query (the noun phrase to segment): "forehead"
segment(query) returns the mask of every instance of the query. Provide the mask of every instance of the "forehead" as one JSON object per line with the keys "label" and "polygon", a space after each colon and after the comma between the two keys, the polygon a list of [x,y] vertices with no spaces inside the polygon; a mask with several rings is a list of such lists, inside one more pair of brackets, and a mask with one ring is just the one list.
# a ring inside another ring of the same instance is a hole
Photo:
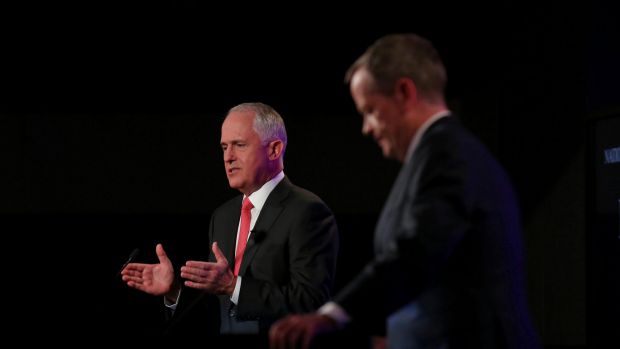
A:
{"label": "forehead", "polygon": [[375,80],[372,74],[365,67],[361,67],[355,71],[351,78],[351,89],[361,92],[369,93],[373,91],[375,86]]}
{"label": "forehead", "polygon": [[221,132],[222,140],[245,139],[255,136],[258,136],[253,128],[254,114],[252,111],[237,111],[229,113],[222,124],[222,130]]}
{"label": "forehead", "polygon": [[351,78],[351,93],[356,100],[362,101],[375,92],[374,85],[374,79],[368,70],[364,68],[360,68],[355,72]]}

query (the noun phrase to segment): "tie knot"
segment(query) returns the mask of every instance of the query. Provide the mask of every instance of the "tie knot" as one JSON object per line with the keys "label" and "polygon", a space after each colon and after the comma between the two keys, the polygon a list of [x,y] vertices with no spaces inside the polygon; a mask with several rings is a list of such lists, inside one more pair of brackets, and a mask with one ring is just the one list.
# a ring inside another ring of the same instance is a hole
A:
{"label": "tie knot", "polygon": [[254,206],[250,200],[249,201],[249,197],[246,197],[243,201],[242,206],[242,210],[251,210]]}

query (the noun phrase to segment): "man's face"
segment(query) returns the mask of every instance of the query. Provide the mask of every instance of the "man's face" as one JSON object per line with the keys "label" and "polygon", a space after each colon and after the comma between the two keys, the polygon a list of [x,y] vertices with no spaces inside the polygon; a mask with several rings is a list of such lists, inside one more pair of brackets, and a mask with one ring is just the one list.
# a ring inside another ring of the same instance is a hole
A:
{"label": "man's face", "polygon": [[221,144],[225,166],[226,173],[230,187],[238,190],[247,195],[249,195],[261,187],[268,178],[268,148],[262,144],[259,136],[253,128],[254,114],[252,111],[231,112],[226,118],[222,125],[221,138]]}
{"label": "man's face", "polygon": [[383,154],[386,158],[393,158],[402,161],[406,152],[408,146],[407,139],[404,134],[404,129],[398,126],[402,118],[398,105],[393,97],[378,92],[374,87],[374,79],[370,73],[364,68],[360,68],[354,74],[351,80],[350,91],[357,108],[363,118],[362,134],[373,137],[382,150]]}

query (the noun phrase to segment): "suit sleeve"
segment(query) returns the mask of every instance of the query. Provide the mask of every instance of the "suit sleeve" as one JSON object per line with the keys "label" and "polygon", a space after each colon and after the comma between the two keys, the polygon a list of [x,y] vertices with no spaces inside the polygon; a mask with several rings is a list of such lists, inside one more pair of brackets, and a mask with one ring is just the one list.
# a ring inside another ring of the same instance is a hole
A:
{"label": "suit sleeve", "polygon": [[[283,272],[284,277],[278,282],[263,280],[248,275],[244,275],[240,292],[237,316],[239,320],[250,319],[265,317],[277,318],[289,313],[301,313],[313,311],[330,299],[330,292],[335,275],[338,241],[338,233],[335,218],[327,206],[321,202],[316,201],[292,208],[282,213],[296,215],[291,220],[287,249],[284,253],[288,262],[288,270]],[[287,266],[277,266],[283,268]]]}
{"label": "suit sleeve", "polygon": [[445,145],[431,150],[428,145],[417,152],[416,165],[418,169],[415,175],[407,179],[405,190],[405,200],[397,207],[397,232],[390,232],[394,238],[388,242],[388,247],[378,254],[365,267],[334,299],[354,320],[375,317],[379,314],[384,317],[406,304],[437,281],[456,247],[462,239],[470,224],[468,219],[471,205],[471,197],[468,179],[469,164],[452,149]]}

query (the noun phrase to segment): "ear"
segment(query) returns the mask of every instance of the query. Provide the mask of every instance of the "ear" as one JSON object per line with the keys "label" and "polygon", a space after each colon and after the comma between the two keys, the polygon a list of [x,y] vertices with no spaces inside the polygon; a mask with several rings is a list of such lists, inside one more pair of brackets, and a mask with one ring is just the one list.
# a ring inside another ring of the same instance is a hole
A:
{"label": "ear", "polygon": [[281,157],[282,152],[284,145],[282,141],[277,139],[276,140],[270,141],[268,147],[268,156],[269,160],[275,160]]}
{"label": "ear", "polygon": [[408,78],[401,78],[396,81],[394,89],[394,95],[397,102],[403,106],[417,103],[418,99],[418,95],[417,88],[415,84],[412,79]]}

